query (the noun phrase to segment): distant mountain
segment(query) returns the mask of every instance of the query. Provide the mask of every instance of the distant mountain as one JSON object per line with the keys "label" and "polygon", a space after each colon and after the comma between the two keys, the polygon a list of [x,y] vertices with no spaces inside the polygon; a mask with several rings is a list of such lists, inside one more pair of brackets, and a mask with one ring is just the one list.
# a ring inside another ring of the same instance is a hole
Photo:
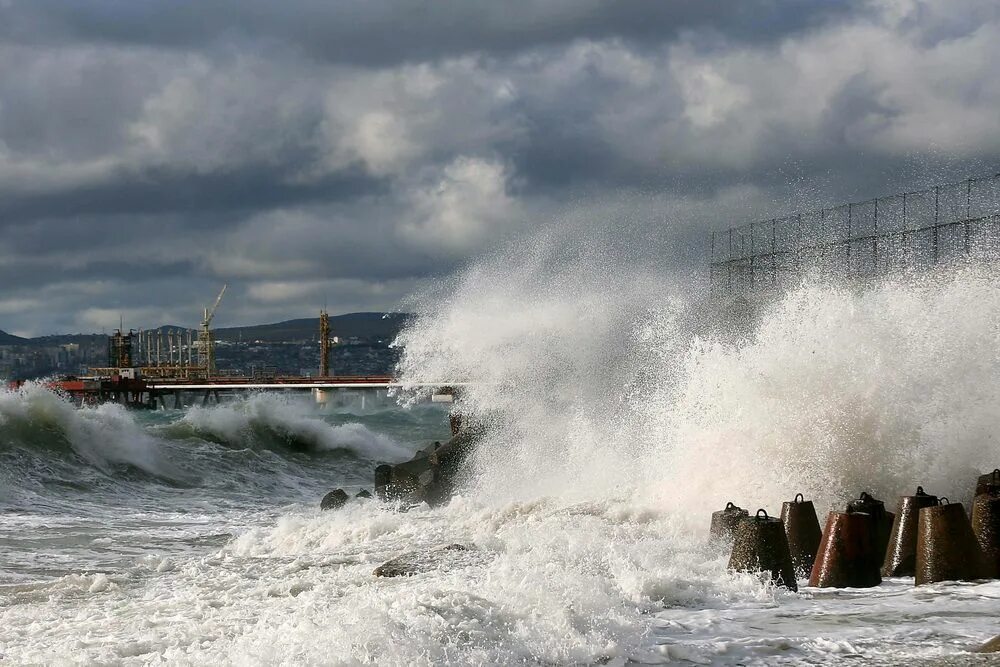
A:
{"label": "distant mountain", "polygon": [[31,340],[10,334],[0,330],[0,345],[23,345],[30,344]]}
{"label": "distant mountain", "polygon": [[[411,316],[407,314],[394,313],[362,312],[329,317],[331,335],[343,338],[357,337],[367,339],[378,339],[387,342],[391,341],[409,320]],[[214,329],[216,340],[235,341],[302,341],[319,339],[319,317],[291,320],[270,324]]]}
{"label": "distant mountain", "polygon": [[[331,335],[342,338],[354,337],[372,340],[392,341],[409,320],[411,315],[396,313],[361,312],[330,316]],[[277,323],[213,329],[216,339],[226,341],[252,341],[257,340],[271,342],[317,340],[319,335],[319,317],[289,320]],[[0,331],[0,345],[26,345],[53,346],[71,343],[105,343],[107,334],[58,334],[27,339]],[[174,325],[163,325],[154,330],[163,333],[185,331],[185,327]]]}
{"label": "distant mountain", "polygon": [[77,333],[75,334],[59,334],[36,337],[30,339],[26,339],[26,344],[42,346],[54,346],[73,343],[84,344],[106,343],[107,335],[94,333],[90,334],[85,334]]}

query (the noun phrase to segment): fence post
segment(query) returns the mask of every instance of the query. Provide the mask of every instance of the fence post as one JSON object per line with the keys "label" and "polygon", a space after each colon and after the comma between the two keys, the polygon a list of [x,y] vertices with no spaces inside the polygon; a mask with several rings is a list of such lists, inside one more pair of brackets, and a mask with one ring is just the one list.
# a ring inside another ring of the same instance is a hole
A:
{"label": "fence post", "polygon": [[711,234],[710,247],[710,294],[715,293],[715,271],[716,267],[715,260],[715,249],[716,231],[713,230]]}
{"label": "fence post", "polygon": [[732,257],[733,253],[733,228],[729,228],[729,256],[727,264],[728,282],[728,287],[730,294],[732,294],[733,288],[733,261]]}
{"label": "fence post", "polygon": [[852,222],[852,203],[848,203],[848,221],[847,226],[846,249],[846,276],[850,278],[851,272],[851,254]]}
{"label": "fence post", "polygon": [[772,286],[777,286],[776,245],[776,219],[772,219],[771,259],[772,281]]}
{"label": "fence post", "polygon": [[874,198],[874,212],[873,235],[873,273],[877,275],[878,273],[878,206],[879,198]]}
{"label": "fence post", "polygon": [[934,264],[938,264],[939,254],[939,191],[939,186],[935,186],[935,214],[933,232],[933,260]]}
{"label": "fence post", "polygon": [[967,205],[966,220],[971,219],[971,187],[973,178],[967,181]]}

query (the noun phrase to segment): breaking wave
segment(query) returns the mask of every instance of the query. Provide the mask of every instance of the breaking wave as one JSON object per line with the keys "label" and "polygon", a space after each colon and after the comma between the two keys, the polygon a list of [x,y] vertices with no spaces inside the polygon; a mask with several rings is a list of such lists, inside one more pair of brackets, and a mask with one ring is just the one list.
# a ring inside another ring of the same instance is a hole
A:
{"label": "breaking wave", "polygon": [[259,394],[227,404],[210,407],[190,407],[183,418],[170,427],[173,435],[191,435],[235,447],[286,448],[297,451],[328,452],[345,452],[375,460],[402,461],[412,452],[387,436],[374,432],[361,423],[329,424],[316,414],[312,406],[301,400],[290,400],[267,394]]}
{"label": "breaking wave", "polygon": [[39,383],[28,383],[17,390],[0,390],[0,498],[28,502],[58,502],[62,492],[75,495],[99,490],[142,495],[142,486],[151,484],[172,487],[205,486],[242,493],[257,493],[309,498],[327,487],[326,479],[340,479],[359,484],[370,481],[371,471],[378,462],[402,460],[410,455],[406,447],[358,422],[331,423],[307,401],[263,394],[211,407],[193,407],[183,411],[132,411],[114,403],[78,408]]}
{"label": "breaking wave", "polygon": [[707,509],[733,502],[775,509],[799,491],[831,507],[865,488],[889,500],[922,484],[955,499],[968,496],[970,474],[995,467],[1000,397],[1000,282],[995,268],[967,267],[885,281],[866,289],[806,283],[775,299],[757,303],[754,321],[735,328],[726,310],[706,300],[684,297],[673,283],[651,272],[602,270],[602,259],[589,256],[559,262],[541,252],[527,259],[506,255],[475,266],[456,280],[447,299],[434,295],[418,303],[418,318],[400,335],[402,379],[461,378],[472,383],[463,396],[463,410],[500,425],[477,454],[471,495],[496,502],[541,497],[577,499],[627,498],[703,522]]}

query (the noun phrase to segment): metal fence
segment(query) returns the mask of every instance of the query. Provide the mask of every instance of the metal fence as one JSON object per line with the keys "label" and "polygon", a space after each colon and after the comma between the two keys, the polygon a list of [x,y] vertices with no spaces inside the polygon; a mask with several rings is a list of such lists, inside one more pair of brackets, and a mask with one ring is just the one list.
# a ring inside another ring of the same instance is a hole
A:
{"label": "metal fence", "polygon": [[1000,259],[1000,178],[1000,174],[951,184],[757,222],[711,234],[711,291],[718,295],[732,295],[786,287],[797,283],[809,271],[826,278],[866,279],[897,271],[916,270],[965,258]]}

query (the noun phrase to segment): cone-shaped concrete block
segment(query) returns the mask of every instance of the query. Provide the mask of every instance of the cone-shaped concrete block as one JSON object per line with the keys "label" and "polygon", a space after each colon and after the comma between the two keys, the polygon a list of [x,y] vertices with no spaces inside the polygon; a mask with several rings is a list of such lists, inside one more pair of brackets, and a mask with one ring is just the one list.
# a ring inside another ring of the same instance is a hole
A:
{"label": "cone-shaped concrete block", "polygon": [[919,515],[915,578],[915,585],[944,581],[974,580],[984,577],[983,557],[979,545],[974,536],[970,522],[961,503],[948,503],[945,497],[938,506],[921,508]]}
{"label": "cone-shaped concrete block", "polygon": [[978,477],[975,495],[987,494],[1000,495],[1000,469],[994,469],[993,472],[982,475]]}
{"label": "cone-shaped concrete block", "polygon": [[830,512],[810,577],[809,585],[816,587],[873,587],[881,584],[880,567],[881,563],[874,540],[873,519],[869,514],[857,512]]}
{"label": "cone-shaped concrete block", "polygon": [[817,551],[821,540],[821,531],[817,516],[812,501],[805,501],[801,493],[796,495],[793,501],[783,503],[781,517],[784,526],[790,553],[796,573],[804,577],[809,575],[812,569]]}
{"label": "cone-shaped concrete block", "polygon": [[710,534],[711,539],[732,539],[735,534],[736,528],[741,521],[749,516],[748,511],[735,505],[733,502],[727,502],[726,507],[722,510],[714,512],[711,519]]}
{"label": "cone-shaped concrete block", "polygon": [[894,518],[894,514],[885,510],[884,502],[873,497],[866,492],[862,492],[859,498],[848,503],[845,511],[851,513],[866,513],[872,517],[872,527],[874,539],[875,550],[878,556],[879,566],[881,567],[888,546]]}
{"label": "cone-shaped concrete block", "polygon": [[971,525],[978,544],[982,552],[984,560],[984,566],[983,577],[996,578],[1000,577],[1000,495],[979,494],[975,497],[973,504]]}
{"label": "cone-shaped concrete block", "polygon": [[797,591],[797,584],[783,524],[780,519],[769,517],[762,508],[756,516],[746,518],[738,524],[729,565],[730,569],[740,571],[755,572],[759,571],[767,573],[772,581],[793,591]]}
{"label": "cone-shaped concrete block", "polygon": [[917,533],[920,508],[938,505],[938,498],[934,495],[926,494],[922,487],[918,487],[915,495],[900,497],[899,506],[893,524],[882,570],[882,575],[888,577],[914,576],[916,564]]}

